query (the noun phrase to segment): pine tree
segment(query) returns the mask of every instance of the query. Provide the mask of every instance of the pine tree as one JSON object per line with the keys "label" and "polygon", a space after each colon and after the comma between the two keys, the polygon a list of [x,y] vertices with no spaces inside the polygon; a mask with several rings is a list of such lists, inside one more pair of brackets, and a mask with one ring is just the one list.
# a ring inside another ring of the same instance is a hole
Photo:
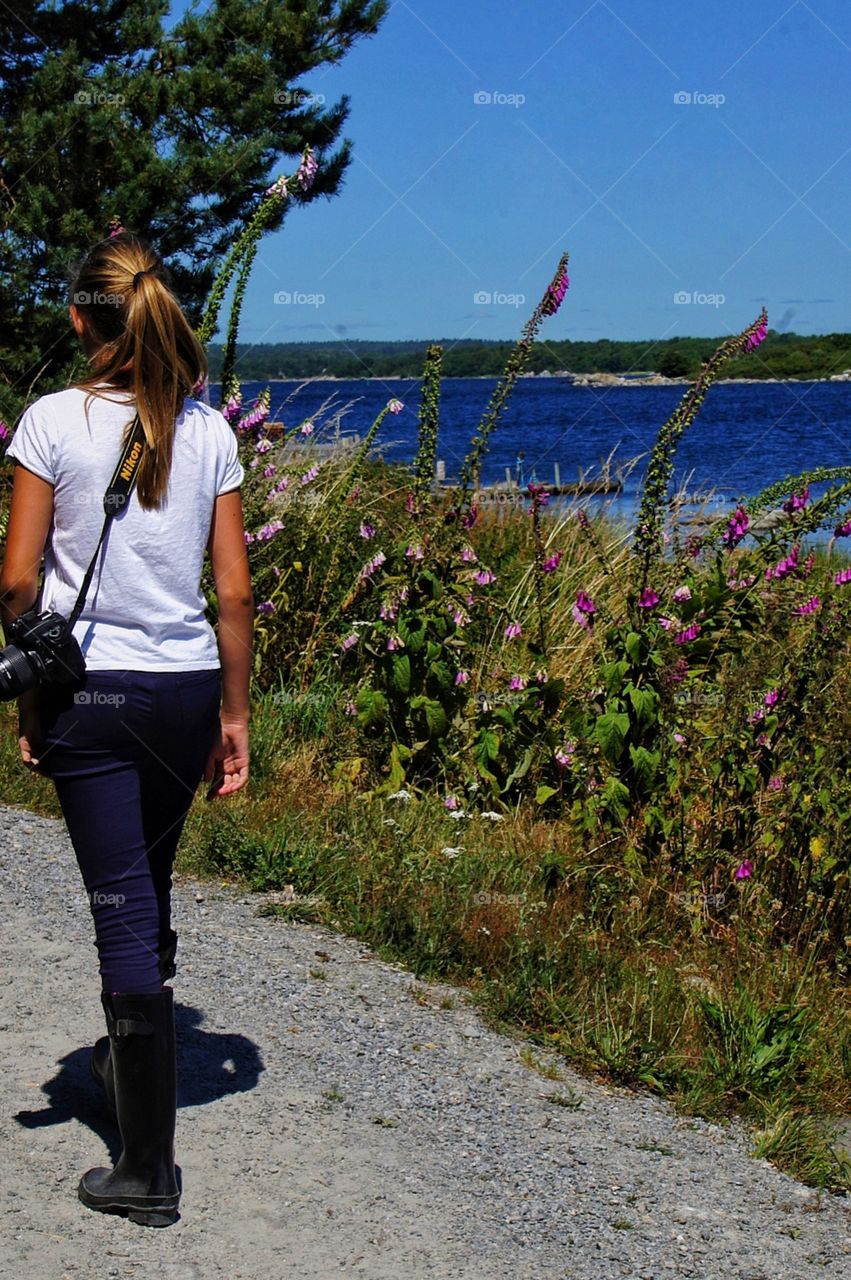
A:
{"label": "pine tree", "polygon": [[69,276],[75,260],[105,234],[111,217],[152,240],[167,259],[181,299],[196,320],[220,259],[266,186],[308,143],[315,149],[320,173],[304,201],[337,193],[350,158],[350,142],[340,137],[350,108],[347,96],[328,105],[309,77],[324,65],[337,63],[360,37],[375,33],[386,11],[388,0],[220,0],[167,26],[168,0],[11,0],[3,5],[5,33],[0,37],[0,412],[40,375],[39,392],[56,382],[75,351],[66,311]]}

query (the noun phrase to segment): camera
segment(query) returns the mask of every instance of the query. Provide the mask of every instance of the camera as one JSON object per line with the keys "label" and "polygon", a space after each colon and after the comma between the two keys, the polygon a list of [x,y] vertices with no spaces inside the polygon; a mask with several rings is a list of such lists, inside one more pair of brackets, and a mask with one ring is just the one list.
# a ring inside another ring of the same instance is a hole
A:
{"label": "camera", "polygon": [[0,652],[0,700],[9,700],[40,684],[61,684],[82,683],[85,673],[85,661],[81,650],[66,619],[56,612],[48,610],[38,613],[31,609],[16,619],[6,627],[7,644]]}

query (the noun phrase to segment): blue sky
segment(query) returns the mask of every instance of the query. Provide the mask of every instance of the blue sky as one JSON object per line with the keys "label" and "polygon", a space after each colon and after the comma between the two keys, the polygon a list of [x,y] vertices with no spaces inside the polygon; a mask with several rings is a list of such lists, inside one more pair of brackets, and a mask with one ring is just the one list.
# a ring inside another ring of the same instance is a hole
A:
{"label": "blue sky", "polygon": [[293,211],[282,229],[263,243],[248,294],[241,337],[249,341],[310,341],[334,338],[513,338],[543,290],[563,248],[571,252],[571,290],[559,315],[547,325],[548,338],[646,338],[738,332],[766,303],[772,327],[808,334],[851,329],[851,230],[849,226],[851,10],[848,0],[714,0],[525,0],[396,0],[377,35],[359,45],[337,68],[323,69],[301,86],[332,101],[347,92],[353,100],[347,130],[355,157],[338,197]]}

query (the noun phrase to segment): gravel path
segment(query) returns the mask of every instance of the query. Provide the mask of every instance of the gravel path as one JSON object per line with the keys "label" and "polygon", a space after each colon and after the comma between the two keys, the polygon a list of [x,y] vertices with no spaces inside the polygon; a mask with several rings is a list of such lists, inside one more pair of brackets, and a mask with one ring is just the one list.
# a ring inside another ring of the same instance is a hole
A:
{"label": "gravel path", "polygon": [[[88,1047],[102,1031],[92,927],[73,856],[61,823],[6,808],[0,811],[0,881],[4,909],[1,1023],[4,1049],[2,1199],[5,1221],[0,1243],[0,1276],[44,1280],[115,1277],[134,1280],[326,1280],[343,1275],[375,1280],[650,1280],[677,1275],[712,1280],[803,1280],[814,1275],[851,1280],[851,1220],[848,1199],[819,1195],[750,1156],[741,1131],[679,1118],[664,1101],[599,1086],[567,1070],[565,1081],[550,1081],[519,1060],[524,1041],[488,1031],[458,988],[416,983],[408,970],[376,960],[361,944],[323,928],[257,918],[258,897],[193,882],[180,884],[175,905],[181,944],[176,981],[180,1091],[176,1148],[185,1183],[179,1224],[158,1232],[84,1209],[75,1196],[79,1174],[114,1151],[116,1137],[88,1075]],[[582,1102],[577,1106],[552,1105],[555,1093]]]}

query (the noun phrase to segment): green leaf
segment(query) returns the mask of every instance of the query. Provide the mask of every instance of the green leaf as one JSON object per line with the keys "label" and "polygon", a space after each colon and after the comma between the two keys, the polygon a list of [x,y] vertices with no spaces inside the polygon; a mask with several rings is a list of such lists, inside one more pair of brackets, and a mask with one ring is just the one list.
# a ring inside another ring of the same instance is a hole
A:
{"label": "green leaf", "polygon": [[634,791],[643,796],[649,796],[652,792],[656,778],[660,758],[658,752],[651,752],[641,746],[630,745],[629,751],[632,764],[632,774],[635,784]]}
{"label": "green leaf", "polygon": [[538,785],[535,795],[535,800],[538,805],[544,805],[550,799],[558,793],[556,788],[545,784]]}
{"label": "green leaf", "polygon": [[624,744],[629,728],[629,718],[626,713],[618,712],[608,712],[597,719],[594,729],[594,737],[599,744],[605,758],[612,764],[617,764],[623,751]]}
{"label": "green leaf", "polygon": [[367,729],[378,729],[386,723],[388,718],[388,703],[386,697],[381,691],[365,687],[360,690],[356,699],[357,718],[361,727]]}
{"label": "green leaf", "polygon": [[406,654],[393,654],[390,683],[393,691],[402,696],[409,694],[411,685],[411,670],[410,657]]}
{"label": "green leaf", "polygon": [[639,665],[642,658],[642,638],[640,634],[631,630],[626,636],[624,646],[628,656],[635,665]]}
{"label": "green leaf", "polygon": [[432,699],[423,699],[423,706],[429,737],[433,739],[444,736],[448,727],[448,719],[442,704]]}
{"label": "green leaf", "polygon": [[424,619],[416,614],[403,615],[399,618],[397,628],[400,638],[407,649],[413,653],[419,652],[425,643],[426,627]]}
{"label": "green leaf", "polygon": [[624,824],[629,816],[631,802],[631,797],[628,789],[621,781],[614,776],[610,776],[606,781],[601,791],[601,799],[605,808],[613,819],[620,824]]}
{"label": "green leaf", "polygon": [[656,723],[659,700],[655,691],[648,688],[637,688],[631,685],[628,690],[628,695],[635,714],[635,721],[638,732],[642,733]]}

